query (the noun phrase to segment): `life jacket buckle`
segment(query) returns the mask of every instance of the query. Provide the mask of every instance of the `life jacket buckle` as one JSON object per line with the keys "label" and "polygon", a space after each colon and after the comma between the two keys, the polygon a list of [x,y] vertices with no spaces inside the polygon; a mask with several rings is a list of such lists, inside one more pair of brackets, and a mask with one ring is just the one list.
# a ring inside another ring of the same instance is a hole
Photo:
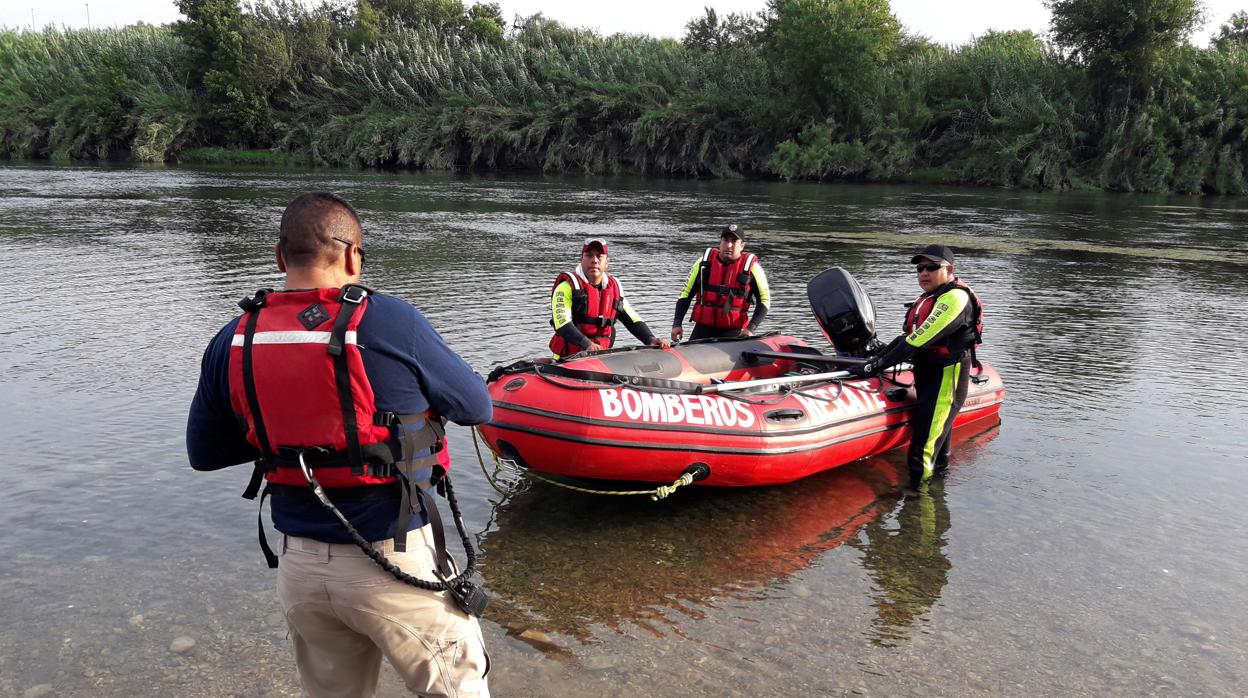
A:
{"label": "life jacket buckle", "polygon": [[398,416],[395,412],[385,411],[378,411],[373,414],[373,423],[375,426],[388,427],[395,426],[398,422]]}
{"label": "life jacket buckle", "polygon": [[364,287],[356,285],[348,285],[343,288],[340,298],[340,302],[350,303],[358,305],[362,303],[369,293]]}
{"label": "life jacket buckle", "polygon": [[240,300],[237,305],[245,312],[253,312],[258,310],[264,306],[267,294],[271,292],[271,289],[259,289],[254,296]]}

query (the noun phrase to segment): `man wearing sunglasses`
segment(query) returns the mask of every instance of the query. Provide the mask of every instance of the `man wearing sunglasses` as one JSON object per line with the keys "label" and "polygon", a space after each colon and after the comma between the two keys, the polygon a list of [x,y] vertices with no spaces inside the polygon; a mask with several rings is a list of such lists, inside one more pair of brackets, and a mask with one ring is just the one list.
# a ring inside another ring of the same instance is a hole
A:
{"label": "man wearing sunglasses", "polygon": [[932,244],[921,249],[912,259],[922,293],[906,312],[903,333],[858,370],[864,375],[873,375],[904,361],[912,362],[917,402],[911,416],[912,435],[907,457],[910,490],[914,491],[934,474],[940,474],[947,470],[950,452],[950,436],[955,418],[966,398],[974,352],[982,337],[982,312],[978,297],[954,272],[953,253],[946,245]]}
{"label": "man wearing sunglasses", "polygon": [[559,274],[552,288],[551,305],[551,324],[555,331],[548,345],[556,358],[583,352],[594,352],[612,347],[616,337],[614,325],[617,319],[644,345],[669,348],[669,342],[656,337],[627,301],[622,286],[615,277],[608,274],[608,246],[605,240],[591,237],[583,243],[579,266],[573,271]]}
{"label": "man wearing sunglasses", "polygon": [[[677,300],[671,336],[672,342],[679,342],[683,336],[683,321],[691,303],[694,307],[692,316],[695,326],[689,338],[695,340],[716,337],[732,338],[751,335],[763,321],[767,314],[770,297],[766,276],[755,254],[745,254],[745,229],[736,224],[728,224],[722,229],[718,248],[709,248],[695,261],[685,285]],[[755,309],[750,313],[751,304]]]}
{"label": "man wearing sunglasses", "polygon": [[482,379],[445,343],[422,313],[401,299],[372,291],[359,283],[364,259],[360,221],[352,206],[333,194],[321,192],[300,195],[285,209],[275,250],[277,268],[286,275],[283,289],[262,291],[240,303],[245,313],[222,327],[203,355],[199,384],[188,417],[186,444],[191,467],[207,472],[254,460],[256,466],[244,497],[270,499],[279,557],[269,547],[261,526],[261,547],[277,574],[278,597],[290,632],[301,686],[307,696],[373,696],[384,655],[413,692],[425,696],[488,696],[488,663],[478,619],[460,610],[449,594],[402,583],[379,565],[383,561],[425,582],[455,574],[440,534],[430,483],[449,467],[440,421],[429,416],[431,411],[460,424],[473,425],[489,421],[493,409]]}

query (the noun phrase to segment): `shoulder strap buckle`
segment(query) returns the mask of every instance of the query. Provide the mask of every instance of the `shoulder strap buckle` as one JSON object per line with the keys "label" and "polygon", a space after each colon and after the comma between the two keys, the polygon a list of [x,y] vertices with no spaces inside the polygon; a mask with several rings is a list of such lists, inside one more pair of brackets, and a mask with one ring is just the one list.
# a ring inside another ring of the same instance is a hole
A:
{"label": "shoulder strap buckle", "polygon": [[246,312],[252,312],[259,309],[264,306],[267,295],[272,292],[272,289],[259,289],[252,297],[243,299],[238,302],[238,306]]}
{"label": "shoulder strap buckle", "polygon": [[349,284],[342,287],[339,298],[340,302],[346,303],[359,304],[368,296],[369,291],[366,287],[355,284]]}
{"label": "shoulder strap buckle", "polygon": [[399,421],[399,417],[396,413],[388,411],[378,411],[373,414],[373,425],[384,427],[388,427],[396,425]]}

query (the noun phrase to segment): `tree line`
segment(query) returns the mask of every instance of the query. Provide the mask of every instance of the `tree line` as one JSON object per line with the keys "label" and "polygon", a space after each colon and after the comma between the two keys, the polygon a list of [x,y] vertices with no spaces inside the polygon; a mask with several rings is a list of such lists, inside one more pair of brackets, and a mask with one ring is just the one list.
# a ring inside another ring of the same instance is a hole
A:
{"label": "tree line", "polygon": [[339,166],[540,171],[867,181],[920,181],[1031,188],[1241,194],[1248,190],[1248,13],[1236,13],[1206,48],[1185,43],[1204,18],[1200,0],[1048,0],[1053,23],[1045,37],[1026,31],[990,32],[963,46],[943,46],[903,29],[884,0],[770,0],[760,13],[720,15],[710,8],[689,22],[682,41],[631,35],[603,36],[537,15],[506,24],[497,4],[439,0],[331,0],[310,8],[292,0],[270,0],[244,6],[237,0],[176,0],[184,19],[171,25],[78,31],[0,32],[0,154],[20,159],[176,161],[202,157],[206,147]]}

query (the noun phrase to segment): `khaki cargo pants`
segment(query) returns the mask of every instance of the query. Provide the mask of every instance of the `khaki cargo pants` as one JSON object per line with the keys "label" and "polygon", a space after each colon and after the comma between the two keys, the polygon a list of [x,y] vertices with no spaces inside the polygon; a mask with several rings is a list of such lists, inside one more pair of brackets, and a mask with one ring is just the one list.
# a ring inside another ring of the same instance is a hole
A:
{"label": "khaki cargo pants", "polygon": [[[353,544],[327,544],[312,539],[283,536],[278,573],[278,594],[293,640],[299,677],[305,694],[313,698],[357,698],[375,695],[383,654],[412,692],[420,696],[464,698],[489,697],[486,676],[489,665],[478,620],[459,611],[443,592],[432,592],[397,581]],[[409,533],[406,553],[394,553],[392,540],[372,544],[403,571],[421,579],[433,580],[434,551],[428,525]]]}

